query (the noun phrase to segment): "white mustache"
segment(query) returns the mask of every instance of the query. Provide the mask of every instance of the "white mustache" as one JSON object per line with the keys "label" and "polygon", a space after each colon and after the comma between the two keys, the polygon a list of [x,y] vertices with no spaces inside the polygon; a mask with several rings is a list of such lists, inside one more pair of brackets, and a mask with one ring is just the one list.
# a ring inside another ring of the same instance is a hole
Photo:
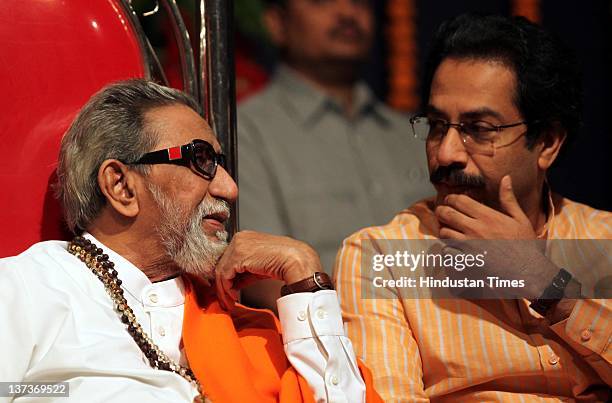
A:
{"label": "white mustache", "polygon": [[214,214],[221,214],[225,216],[229,219],[230,215],[230,206],[228,202],[221,199],[212,198],[203,200],[198,207],[196,214],[198,217],[202,219],[206,216]]}

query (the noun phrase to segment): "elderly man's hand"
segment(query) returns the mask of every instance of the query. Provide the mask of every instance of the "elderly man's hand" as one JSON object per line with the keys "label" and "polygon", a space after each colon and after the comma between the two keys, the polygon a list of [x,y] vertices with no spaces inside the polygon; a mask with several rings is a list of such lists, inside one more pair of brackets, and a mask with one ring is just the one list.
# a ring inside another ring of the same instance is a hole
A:
{"label": "elderly man's hand", "polygon": [[316,272],[323,271],[318,254],[309,245],[291,238],[250,231],[242,231],[235,234],[231,242],[217,264],[216,271],[216,285],[219,301],[224,309],[231,309],[237,298],[238,290],[259,279],[271,278],[284,281],[287,285],[311,276]]}

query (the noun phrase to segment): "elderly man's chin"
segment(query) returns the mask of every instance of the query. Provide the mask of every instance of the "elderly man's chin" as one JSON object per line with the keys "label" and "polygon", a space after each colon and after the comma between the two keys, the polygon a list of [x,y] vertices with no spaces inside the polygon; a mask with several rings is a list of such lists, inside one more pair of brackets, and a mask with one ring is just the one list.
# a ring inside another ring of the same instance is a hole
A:
{"label": "elderly man's chin", "polygon": [[228,235],[223,225],[230,215],[230,205],[225,201],[208,197],[199,204],[194,211],[189,211],[186,206],[182,206],[169,197],[158,187],[149,182],[148,187],[159,209],[160,216],[162,217],[156,228],[157,234],[167,254],[182,271],[199,277],[208,281],[213,279],[216,264],[226,248]]}
{"label": "elderly man's chin", "polygon": [[[227,242],[228,236],[227,231],[225,227],[225,223],[215,219],[203,218],[201,225],[201,234],[196,234],[199,236],[204,236],[208,238],[210,242]],[[198,219],[197,215],[191,219],[193,220]]]}
{"label": "elderly man's chin", "polygon": [[176,264],[186,273],[194,275],[210,283],[214,278],[216,265],[219,259],[227,247],[227,239],[228,235],[225,230],[220,230],[209,233],[202,231],[199,234],[191,232],[187,233],[180,248],[170,253]]}

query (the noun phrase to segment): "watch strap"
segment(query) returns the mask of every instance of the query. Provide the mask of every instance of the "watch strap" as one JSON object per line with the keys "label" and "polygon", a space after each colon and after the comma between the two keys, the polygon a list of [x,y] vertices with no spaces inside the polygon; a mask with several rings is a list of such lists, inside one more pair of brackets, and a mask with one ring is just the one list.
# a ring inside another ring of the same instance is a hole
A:
{"label": "watch strap", "polygon": [[281,296],[302,292],[315,292],[321,290],[334,290],[333,284],[330,278],[326,273],[322,272],[315,272],[313,275],[306,278],[297,282],[285,285],[281,288]]}
{"label": "watch strap", "polygon": [[573,277],[569,272],[562,268],[561,268],[548,287],[544,291],[540,297],[531,302],[530,307],[544,317],[554,306],[554,305],[564,297],[566,287],[569,284]]}

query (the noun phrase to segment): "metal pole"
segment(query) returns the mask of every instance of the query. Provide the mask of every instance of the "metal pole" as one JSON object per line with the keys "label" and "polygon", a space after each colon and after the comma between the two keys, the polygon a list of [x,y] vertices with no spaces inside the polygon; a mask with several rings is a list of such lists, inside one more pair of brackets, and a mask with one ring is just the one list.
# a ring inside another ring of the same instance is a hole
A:
{"label": "metal pole", "polygon": [[191,44],[188,31],[183,20],[178,6],[175,0],[163,0],[162,4],[167,14],[171,17],[170,20],[179,50],[179,56],[183,80],[183,91],[198,99],[199,95],[198,92],[197,79],[198,75],[196,69],[193,50]]}
{"label": "metal pole", "polygon": [[[226,155],[229,172],[237,183],[237,148],[236,125],[235,88],[233,33],[233,0],[197,0],[196,24],[199,28],[199,41],[198,58],[200,102],[204,105],[205,117],[216,135]],[[228,228],[231,237],[236,231],[238,226],[237,215],[237,206],[234,204]]]}

